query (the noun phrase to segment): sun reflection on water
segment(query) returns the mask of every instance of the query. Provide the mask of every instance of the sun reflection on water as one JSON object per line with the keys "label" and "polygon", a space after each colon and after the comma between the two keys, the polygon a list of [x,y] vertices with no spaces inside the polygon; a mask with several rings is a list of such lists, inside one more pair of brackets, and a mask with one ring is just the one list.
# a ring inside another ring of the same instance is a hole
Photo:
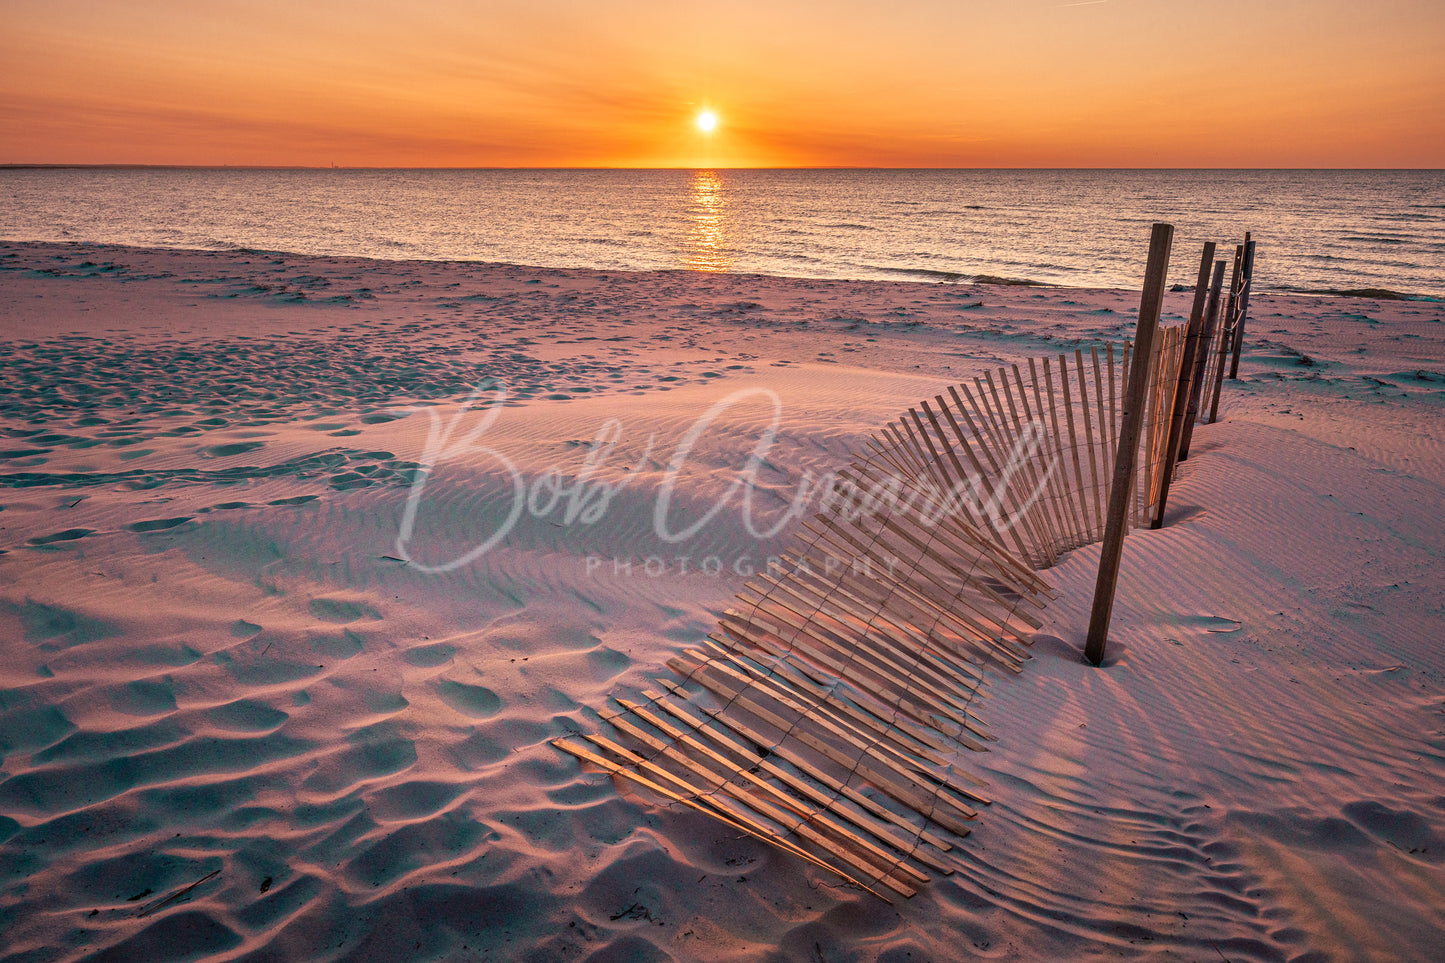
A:
{"label": "sun reflection on water", "polygon": [[688,227],[682,258],[684,266],[691,270],[710,272],[726,272],[730,267],[733,258],[726,245],[724,184],[721,176],[714,170],[695,170],[692,175],[687,213]]}

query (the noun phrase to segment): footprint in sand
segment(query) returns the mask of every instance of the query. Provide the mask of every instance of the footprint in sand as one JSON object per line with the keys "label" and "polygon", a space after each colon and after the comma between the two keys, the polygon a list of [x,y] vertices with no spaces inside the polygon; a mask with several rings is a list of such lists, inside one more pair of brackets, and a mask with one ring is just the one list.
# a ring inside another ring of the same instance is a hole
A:
{"label": "footprint in sand", "polygon": [[27,544],[38,547],[60,542],[71,541],[83,538],[94,533],[95,530],[80,528],[75,528],[44,536],[36,536],[28,539]]}
{"label": "footprint in sand", "polygon": [[126,530],[137,533],[145,533],[161,531],[172,529],[192,520],[191,516],[143,521],[129,524],[125,526]]}
{"label": "footprint in sand", "polygon": [[385,787],[368,794],[368,813],[383,821],[412,821],[432,815],[442,810],[464,791],[466,786],[441,782],[409,781],[393,786]]}
{"label": "footprint in sand", "polygon": [[173,686],[168,679],[162,683],[146,680],[135,680],[115,688],[110,697],[111,705],[116,711],[126,715],[142,717],[158,715],[175,710],[177,706]]}
{"label": "footprint in sand", "polygon": [[446,664],[452,661],[456,650],[454,646],[444,643],[439,643],[430,645],[414,647],[404,652],[403,658],[409,665],[420,668],[435,668]]}
{"label": "footprint in sand", "polygon": [[262,732],[276,729],[290,717],[287,713],[260,702],[243,698],[224,705],[213,708],[207,712],[207,716],[212,723],[222,729],[240,732]]}
{"label": "footprint in sand", "polygon": [[348,659],[365,650],[365,638],[349,630],[344,630],[340,636],[317,636],[310,638],[308,642],[311,648],[322,655],[337,660]]}
{"label": "footprint in sand", "polygon": [[204,449],[203,453],[208,456],[217,458],[234,456],[258,450],[265,446],[263,442],[239,442],[214,446]]}
{"label": "footprint in sand", "polygon": [[364,619],[381,620],[382,616],[377,610],[364,603],[342,599],[328,598],[317,598],[310,601],[309,608],[311,615],[319,620],[339,624],[344,624]]}
{"label": "footprint in sand", "polygon": [[163,645],[153,645],[136,647],[129,651],[130,660],[142,666],[163,667],[181,667],[193,664],[202,658],[202,653],[190,646],[183,643],[175,646]]}
{"label": "footprint in sand", "polygon": [[[24,696],[12,696],[6,709],[0,712],[0,759],[11,752],[28,752],[55,745],[78,728],[56,707],[37,704]],[[0,815],[0,831],[4,826],[4,817]]]}
{"label": "footprint in sand", "polygon": [[[270,506],[280,506],[285,507],[303,505],[320,497],[316,495],[303,495],[274,500],[267,503]],[[231,507],[229,506],[217,506],[220,507]],[[245,503],[239,503],[241,506]]]}
{"label": "footprint in sand", "polygon": [[1374,800],[1363,800],[1348,803],[1342,807],[1342,815],[1365,832],[1382,840],[1401,854],[1434,864],[1445,862],[1445,839],[1436,831],[1433,819],[1404,808],[1397,810]]}
{"label": "footprint in sand", "polygon": [[593,676],[599,682],[611,679],[618,675],[630,666],[632,661],[628,656],[613,649],[604,647],[587,652],[587,660]]}
{"label": "footprint in sand", "polygon": [[15,449],[0,451],[0,461],[4,461],[20,459],[37,459],[33,464],[43,464],[45,459],[36,457],[50,453],[54,450],[50,448],[35,448],[31,449]]}
{"label": "footprint in sand", "polygon": [[1177,621],[1179,627],[1200,630],[1209,633],[1232,633],[1240,630],[1243,626],[1240,621],[1226,617],[1203,614],[1181,616]]}
{"label": "footprint in sand", "polygon": [[443,702],[460,713],[476,718],[487,718],[497,713],[502,708],[502,700],[492,691],[484,687],[446,680],[438,684],[438,693]]}

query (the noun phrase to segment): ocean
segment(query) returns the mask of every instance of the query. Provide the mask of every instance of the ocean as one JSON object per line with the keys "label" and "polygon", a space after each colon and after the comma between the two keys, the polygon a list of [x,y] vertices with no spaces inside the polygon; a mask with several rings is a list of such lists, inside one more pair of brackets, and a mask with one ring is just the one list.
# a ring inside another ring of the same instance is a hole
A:
{"label": "ocean", "polygon": [[813,278],[957,281],[1008,279],[1080,287],[1133,287],[1140,282],[1151,222],[1168,221],[1177,228],[1170,282],[1192,284],[1202,240],[1236,243],[1250,230],[1258,243],[1256,289],[1325,293],[1366,289],[1445,298],[1445,170],[771,170],[91,169],[0,169],[0,237],[13,240],[73,241],[216,250],[255,249],[319,255],[483,261],[614,270],[691,269]]}

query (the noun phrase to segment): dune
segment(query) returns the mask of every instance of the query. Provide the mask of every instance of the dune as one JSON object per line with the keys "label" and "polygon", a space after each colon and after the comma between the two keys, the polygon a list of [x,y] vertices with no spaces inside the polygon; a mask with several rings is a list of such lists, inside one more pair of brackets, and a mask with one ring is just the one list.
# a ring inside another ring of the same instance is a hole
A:
{"label": "dune", "polygon": [[[634,273],[37,243],[0,243],[4,331],[0,411],[0,960],[928,960],[983,959],[1428,960],[1445,944],[1445,678],[1441,508],[1445,503],[1445,314],[1437,302],[1257,293],[1238,381],[1225,383],[1220,423],[1199,426],[1171,494],[1166,526],[1127,537],[1106,666],[1081,662],[1099,546],[1071,550],[1045,573],[1055,590],[1022,672],[988,685],[989,751],[968,758],[993,799],[955,850],[956,872],[889,904],[818,867],[579,764],[550,741],[600,726],[599,709],[673,675],[667,664],[707,634],[741,588],[788,541],[807,487],[898,412],[985,368],[1130,336],[1138,292],[996,285],[820,281],[680,272]],[[1184,318],[1190,293],[1168,294],[1166,322]],[[736,482],[751,456],[758,466],[748,501]]]}

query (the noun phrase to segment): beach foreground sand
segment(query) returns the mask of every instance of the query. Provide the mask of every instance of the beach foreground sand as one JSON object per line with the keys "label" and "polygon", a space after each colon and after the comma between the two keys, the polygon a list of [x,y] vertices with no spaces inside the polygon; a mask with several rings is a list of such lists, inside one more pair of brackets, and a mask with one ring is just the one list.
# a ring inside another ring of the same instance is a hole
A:
{"label": "beach foreground sand", "polygon": [[[811,281],[684,273],[632,274],[487,265],[0,243],[0,959],[956,960],[960,959],[1427,960],[1445,948],[1445,534],[1445,305],[1257,295],[1238,382],[1225,384],[1221,424],[1199,427],[1163,530],[1128,536],[1107,667],[1080,662],[1098,547],[1081,548],[1044,574],[1059,592],[1021,676],[996,680],[983,714],[999,741],[968,760],[994,798],[960,848],[957,873],[891,905],[710,820],[639,796],[555,750],[548,739],[595,726],[609,695],[637,690],[708,630],[744,580],[781,544],[802,479],[846,463],[850,447],[907,406],[989,366],[1130,335],[1137,291]],[[777,430],[745,502],[737,479],[778,411]],[[1166,322],[1182,318],[1189,294],[1166,301]],[[685,459],[675,453],[708,416]]]}

